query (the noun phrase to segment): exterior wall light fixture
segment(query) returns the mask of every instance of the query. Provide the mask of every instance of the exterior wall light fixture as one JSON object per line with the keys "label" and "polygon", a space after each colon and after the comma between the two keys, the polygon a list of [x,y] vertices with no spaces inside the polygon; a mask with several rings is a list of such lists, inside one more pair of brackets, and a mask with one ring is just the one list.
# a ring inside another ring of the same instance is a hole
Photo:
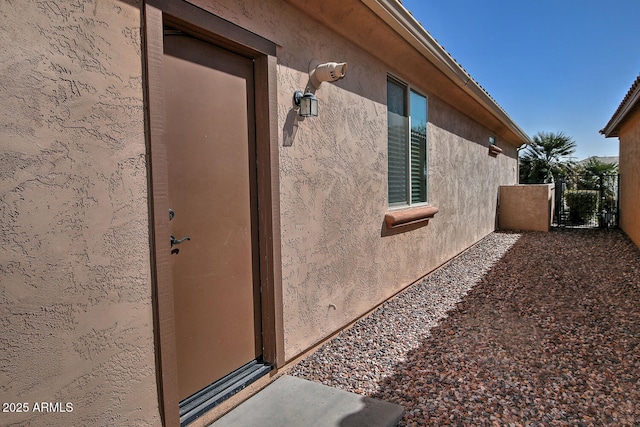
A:
{"label": "exterior wall light fixture", "polygon": [[347,69],[347,63],[343,62],[339,63],[335,62],[320,63],[314,60],[309,65],[309,80],[311,84],[305,89],[305,93],[299,90],[295,91],[293,98],[295,105],[299,107],[299,115],[302,117],[318,117],[318,100],[314,94],[314,89],[318,89],[322,82],[333,82],[341,79],[345,77]]}
{"label": "exterior wall light fixture", "polygon": [[318,100],[314,94],[310,92],[303,93],[301,90],[296,90],[293,97],[295,105],[299,107],[299,115],[302,117],[318,117]]}

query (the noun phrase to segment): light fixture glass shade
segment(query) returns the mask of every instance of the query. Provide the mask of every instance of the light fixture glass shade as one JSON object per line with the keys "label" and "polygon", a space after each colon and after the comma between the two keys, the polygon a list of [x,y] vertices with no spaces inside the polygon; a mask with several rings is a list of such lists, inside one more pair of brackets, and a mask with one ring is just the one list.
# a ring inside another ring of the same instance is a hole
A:
{"label": "light fixture glass shade", "polygon": [[300,91],[295,91],[294,98],[295,104],[299,106],[299,115],[303,117],[318,117],[318,100],[315,95],[309,92],[304,94]]}
{"label": "light fixture glass shade", "polygon": [[300,105],[300,115],[304,117],[318,117],[318,100],[313,94],[308,92],[309,93],[305,93],[301,100]]}

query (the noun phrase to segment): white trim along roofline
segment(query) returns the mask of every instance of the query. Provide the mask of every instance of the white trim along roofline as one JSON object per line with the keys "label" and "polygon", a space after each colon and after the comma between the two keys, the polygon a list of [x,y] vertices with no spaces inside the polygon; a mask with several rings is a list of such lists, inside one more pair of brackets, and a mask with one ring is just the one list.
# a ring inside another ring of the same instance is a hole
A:
{"label": "white trim along roofline", "polygon": [[451,56],[422,26],[398,0],[360,0],[403,38],[431,62],[450,79],[461,88],[515,134],[528,143],[532,142],[530,138],[497,103]]}
{"label": "white trim along roofline", "polygon": [[634,82],[628,92],[615,112],[605,127],[599,132],[606,137],[617,137],[622,123],[636,107],[640,105],[640,74]]}

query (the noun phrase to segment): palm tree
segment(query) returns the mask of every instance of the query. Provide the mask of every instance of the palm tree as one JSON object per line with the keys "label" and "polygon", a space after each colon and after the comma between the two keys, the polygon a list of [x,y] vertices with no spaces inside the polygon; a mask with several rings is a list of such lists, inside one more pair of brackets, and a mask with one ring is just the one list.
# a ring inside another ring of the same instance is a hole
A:
{"label": "palm tree", "polygon": [[615,163],[605,163],[592,156],[585,164],[579,165],[576,169],[576,174],[578,178],[577,183],[577,188],[581,190],[595,190],[599,191],[601,205],[599,209],[604,209],[610,211],[616,206],[616,201],[618,165]]}
{"label": "palm tree", "polygon": [[582,175],[584,181],[586,182],[581,185],[586,189],[597,189],[595,183],[598,177],[602,176],[617,175],[618,173],[618,165],[615,163],[606,163],[601,161],[595,157],[590,157],[585,164],[576,167],[576,174]]}
{"label": "palm tree", "polygon": [[521,156],[520,161],[520,182],[525,183],[547,183],[554,182],[571,171],[573,164],[568,158],[575,152],[576,144],[574,140],[562,132],[558,133],[548,132],[538,132],[533,138],[531,143],[525,150]]}

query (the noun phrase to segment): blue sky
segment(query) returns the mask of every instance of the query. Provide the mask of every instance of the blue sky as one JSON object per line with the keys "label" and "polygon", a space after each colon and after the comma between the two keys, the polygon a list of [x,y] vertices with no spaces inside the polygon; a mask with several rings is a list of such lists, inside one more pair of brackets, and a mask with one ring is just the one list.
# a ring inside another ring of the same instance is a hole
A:
{"label": "blue sky", "polygon": [[577,142],[576,157],[578,161],[591,155],[606,156],[618,155],[618,138],[605,139],[598,131],[605,126],[640,72],[640,0],[402,0],[403,4],[422,25],[505,110],[523,130],[532,136],[539,131],[552,132],[564,132]]}

